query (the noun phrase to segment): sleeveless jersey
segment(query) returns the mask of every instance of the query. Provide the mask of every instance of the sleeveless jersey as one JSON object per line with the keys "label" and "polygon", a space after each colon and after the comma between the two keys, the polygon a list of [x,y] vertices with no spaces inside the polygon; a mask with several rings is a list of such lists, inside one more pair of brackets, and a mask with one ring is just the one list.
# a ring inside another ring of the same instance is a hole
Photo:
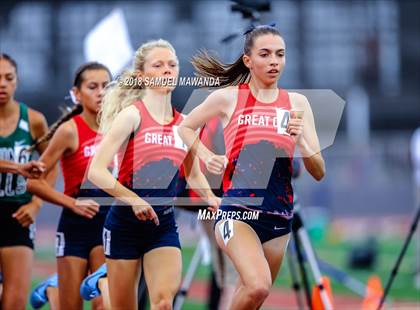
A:
{"label": "sleeveless jersey", "polygon": [[135,191],[137,195],[149,202],[156,209],[160,209],[172,206],[175,197],[180,189],[178,183],[179,173],[183,173],[183,169],[182,164],[185,158],[187,149],[179,135],[177,129],[183,118],[182,115],[173,109],[173,119],[170,123],[163,125],[155,121],[148,111],[143,102],[137,100],[134,104],[140,114],[141,118],[139,127],[129,138],[124,154],[120,154],[120,167],[118,179],[123,185]]}
{"label": "sleeveless jersey", "polygon": [[[63,156],[61,160],[61,165],[64,181],[64,193],[69,196],[76,197],[81,196],[80,190],[83,188],[91,190],[94,186],[88,186],[89,182],[87,180],[88,166],[95,153],[97,145],[98,145],[102,136],[90,128],[80,115],[78,115],[72,118],[77,127],[78,141],[79,139],[77,151],[67,156]],[[88,196],[98,196],[92,193],[92,195],[85,195]]]}
{"label": "sleeveless jersey", "polygon": [[[33,155],[25,150],[35,142],[30,133],[30,128],[28,112],[28,108],[24,103],[19,103],[20,114],[16,129],[9,136],[5,137],[0,136],[0,159],[5,160],[12,161],[16,163],[28,163],[31,159]],[[0,203],[13,203],[22,205],[31,201],[32,195],[26,191],[27,185],[26,178],[20,175],[11,173],[0,173]]]}
{"label": "sleeveless jersey", "polygon": [[[200,131],[199,137],[202,144],[211,151],[218,155],[225,154],[225,143],[223,139],[223,128],[220,119],[217,117],[208,121],[204,127]],[[209,173],[207,170],[204,162],[200,160],[200,169],[204,174],[212,190],[217,197],[222,195],[221,183],[222,185],[222,176]],[[193,203],[194,201],[201,202],[201,199],[197,193],[192,189],[186,187],[186,191],[181,192],[180,196],[184,197],[190,197],[190,201]],[[197,211],[197,207],[193,205],[192,209]],[[183,179],[182,180],[186,186],[186,181]]]}
{"label": "sleeveless jersey", "polygon": [[291,218],[293,209],[293,192],[291,184],[292,162],[295,144],[293,140],[286,131],[291,108],[288,92],[280,88],[276,101],[269,103],[264,103],[257,101],[250,91],[248,84],[240,84],[238,94],[238,100],[230,121],[224,129],[224,137],[226,145],[226,154],[229,161],[223,180],[223,188],[224,192],[222,204],[228,204],[260,211],[264,213],[280,215],[286,218]]}

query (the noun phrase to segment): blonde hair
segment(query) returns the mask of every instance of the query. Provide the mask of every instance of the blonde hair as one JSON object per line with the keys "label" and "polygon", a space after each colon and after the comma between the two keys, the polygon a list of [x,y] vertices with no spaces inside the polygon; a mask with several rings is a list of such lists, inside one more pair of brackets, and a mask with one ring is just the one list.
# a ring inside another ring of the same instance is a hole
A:
{"label": "blonde hair", "polygon": [[136,101],[141,99],[143,95],[144,86],[138,82],[138,72],[144,70],[145,59],[148,53],[155,48],[166,48],[172,51],[176,55],[175,49],[173,47],[168,41],[161,39],[145,42],[135,52],[132,69],[128,69],[121,74],[118,79],[107,86],[101,107],[98,116],[100,127],[100,132],[104,134],[109,130],[113,121],[119,112],[125,108],[131,105]]}

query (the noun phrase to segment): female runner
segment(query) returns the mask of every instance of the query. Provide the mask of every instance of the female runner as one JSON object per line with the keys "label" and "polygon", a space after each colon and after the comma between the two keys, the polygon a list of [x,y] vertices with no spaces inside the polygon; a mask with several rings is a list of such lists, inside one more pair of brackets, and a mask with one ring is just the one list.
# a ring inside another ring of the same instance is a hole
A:
{"label": "female runner", "polygon": [[[285,66],[285,43],[277,29],[272,26],[264,25],[249,29],[245,34],[244,52],[234,64],[226,65],[204,52],[193,58],[193,63],[199,75],[215,77],[219,77],[222,86],[227,86],[213,92],[206,100],[189,114],[180,126],[180,135],[196,155],[205,163],[209,171],[220,174],[224,172],[222,204],[220,210],[236,212],[234,218],[216,218],[215,235],[220,248],[229,256],[240,276],[231,304],[230,309],[258,309],[266,298],[279,270],[288,242],[293,214],[293,192],[291,184],[292,162],[295,146],[300,150],[307,171],[318,181],[325,175],[325,167],[316,133],[312,111],[306,97],[277,87],[277,82]],[[226,156],[215,155],[196,139],[195,131],[214,117],[219,117],[223,123],[226,148]],[[253,219],[247,211],[258,211],[258,219]],[[227,167],[224,171],[227,159]]]}
{"label": "female runner", "polygon": [[[143,44],[136,52],[134,62],[134,71],[126,73],[119,83],[110,88],[106,95],[102,106],[101,125],[105,134],[91,165],[88,179],[126,205],[113,205],[107,217],[104,228],[104,245],[107,262],[110,295],[112,309],[135,309],[137,299],[137,285],[143,269],[147,285],[152,309],[170,309],[181,280],[181,255],[179,239],[173,211],[173,202],[178,190],[178,172],[183,162],[187,180],[214,210],[220,202],[214,195],[199,168],[198,162],[193,163],[177,133],[177,128],[183,117],[171,106],[171,93],[174,89],[173,85],[161,85],[159,81],[166,79],[169,83],[179,75],[178,62],[174,49],[167,41],[158,40]],[[121,157],[118,181],[105,169],[122,146],[126,146],[125,152]]]}
{"label": "female runner", "polygon": [[[70,205],[62,211],[56,235],[56,250],[58,274],[59,304],[61,309],[82,309],[83,303],[79,291],[81,282],[88,273],[94,271],[103,264],[105,260],[102,244],[102,233],[103,225],[109,206],[101,206],[98,213],[98,204],[91,199],[72,204],[76,198],[109,197],[99,189],[94,189],[86,183],[87,167],[96,150],[96,146],[99,142],[97,118],[102,99],[104,89],[111,80],[111,74],[107,67],[99,63],[91,62],[83,65],[77,70],[73,85],[73,90],[78,104],[73,108],[72,112],[61,119],[45,138],[45,140],[51,139],[50,144],[40,159],[45,163],[47,173],[60,159],[64,180],[64,194],[69,197],[63,199],[55,198],[57,202],[64,206],[69,204],[65,202],[70,199]],[[47,292],[49,286],[55,287],[57,279],[53,277],[37,288],[31,298],[32,305],[37,308],[46,302],[48,294],[52,308],[58,307]],[[57,196],[52,189],[48,189],[48,193],[43,193],[42,198],[54,202],[51,198]],[[42,179],[30,183],[31,191],[43,186]],[[100,298],[93,300],[93,307],[98,308],[102,306]]]}
{"label": "female runner", "polygon": [[[0,261],[3,280],[3,289],[0,308],[4,310],[11,309],[24,309],[30,284],[33,256],[34,220],[41,206],[41,200],[28,192],[25,177],[12,172],[3,172],[0,176],[0,226],[2,230],[0,237]],[[47,124],[43,115],[36,111],[29,108],[24,104],[16,101],[14,97],[17,85],[17,64],[8,54],[0,54],[0,159],[22,164],[30,162],[32,153],[26,151],[33,143],[47,132]],[[36,150],[42,154],[47,144],[42,143],[37,146]]]}

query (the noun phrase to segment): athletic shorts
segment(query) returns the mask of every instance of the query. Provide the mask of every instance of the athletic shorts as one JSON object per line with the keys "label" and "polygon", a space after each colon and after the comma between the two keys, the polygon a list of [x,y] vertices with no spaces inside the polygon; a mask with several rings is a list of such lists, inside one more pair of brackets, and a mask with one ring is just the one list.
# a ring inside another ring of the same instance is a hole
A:
{"label": "athletic shorts", "polygon": [[92,249],[98,246],[102,246],[102,232],[106,216],[109,210],[110,206],[101,206],[99,212],[91,219],[80,216],[69,210],[65,209],[62,211],[56,235],[56,257],[73,256],[88,259]]}
{"label": "athletic shorts", "polygon": [[259,213],[258,219],[245,219],[240,216],[245,211],[250,211],[240,207],[222,205],[218,210],[225,211],[224,215],[229,214],[233,216],[229,219],[226,217],[224,218],[222,213],[218,212],[218,216],[216,218],[215,224],[220,221],[223,223],[219,226],[219,230],[222,234],[222,237],[225,243],[234,235],[232,224],[232,220],[239,220],[249,225],[256,233],[262,244],[278,237],[289,234],[291,231],[292,219],[288,219],[275,215],[263,213]]}
{"label": "athletic shorts", "polygon": [[[158,227],[152,220],[142,221],[136,218],[130,206],[113,206],[107,216],[103,232],[103,241],[106,258],[114,259],[138,259],[143,257],[143,255],[152,250],[161,247],[174,247],[181,248],[179,240],[178,227],[175,221],[174,212],[174,208],[172,207],[155,211],[159,219],[159,223]],[[116,211],[115,208],[124,208]]]}
{"label": "athletic shorts", "polygon": [[23,205],[11,203],[5,203],[0,201],[0,231],[1,229],[0,238],[0,248],[4,247],[17,246],[26,246],[32,249],[34,248],[35,224],[33,224],[26,228],[22,227],[17,220],[12,217],[13,213],[14,213]]}

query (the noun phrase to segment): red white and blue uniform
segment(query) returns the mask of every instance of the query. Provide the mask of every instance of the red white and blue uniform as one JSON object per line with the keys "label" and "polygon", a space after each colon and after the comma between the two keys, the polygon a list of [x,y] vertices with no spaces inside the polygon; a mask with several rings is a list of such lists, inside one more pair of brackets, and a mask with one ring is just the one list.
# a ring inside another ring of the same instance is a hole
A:
{"label": "red white and blue uniform", "polygon": [[179,174],[183,172],[182,164],[186,156],[187,148],[178,134],[177,128],[184,117],[173,108],[173,118],[171,122],[163,125],[158,123],[149,113],[143,102],[138,101],[133,104],[140,116],[140,124],[136,131],[131,134],[124,153],[120,155],[120,167],[118,179],[120,183],[129,188],[152,206],[158,216],[160,225],[156,226],[153,221],[141,221],[135,216],[131,206],[127,205],[113,205],[107,217],[104,229],[104,245],[106,257],[117,259],[135,259],[139,258],[152,249],[165,246],[172,246],[180,248],[179,238],[174,216],[174,201],[179,191]]}
{"label": "red white and blue uniform", "polygon": [[[219,118],[213,118],[205,124],[205,126],[200,130],[199,139],[206,147],[214,153],[220,155],[225,154],[225,143],[223,137],[223,129],[222,124]],[[208,206],[204,204],[202,200],[194,190],[188,187],[184,176],[180,175],[180,191],[177,196],[179,197],[188,203],[181,206],[185,209],[196,212],[201,209],[207,209]],[[221,197],[223,192],[221,187],[222,181],[222,175],[219,175],[208,173],[204,162],[200,160],[200,170],[204,173],[212,191],[216,196]]]}
{"label": "red white and blue uniform", "polygon": [[223,193],[221,211],[237,211],[252,210],[260,212],[258,220],[245,221],[254,228],[262,243],[290,232],[293,213],[293,192],[291,181],[293,168],[292,163],[295,144],[292,138],[286,131],[291,109],[290,99],[287,91],[279,88],[278,97],[274,102],[268,103],[259,102],[253,95],[248,84],[240,84],[238,88],[238,97],[235,109],[229,122],[224,129],[224,136],[226,147],[226,155],[229,162],[223,178]]}
{"label": "red white and blue uniform", "polygon": [[[110,197],[107,193],[97,188],[87,181],[88,166],[95,153],[97,146],[101,139],[100,134],[90,128],[80,115],[72,117],[77,129],[78,141],[78,148],[74,153],[62,157],[61,161],[61,165],[64,181],[64,193],[69,196],[76,198],[94,199],[100,197]],[[88,259],[91,251],[94,247],[102,245],[102,230],[106,215],[109,209],[108,205],[102,205],[98,213],[91,219],[80,216],[70,210],[66,209],[62,211],[56,235],[56,257],[69,256],[75,256]]]}

